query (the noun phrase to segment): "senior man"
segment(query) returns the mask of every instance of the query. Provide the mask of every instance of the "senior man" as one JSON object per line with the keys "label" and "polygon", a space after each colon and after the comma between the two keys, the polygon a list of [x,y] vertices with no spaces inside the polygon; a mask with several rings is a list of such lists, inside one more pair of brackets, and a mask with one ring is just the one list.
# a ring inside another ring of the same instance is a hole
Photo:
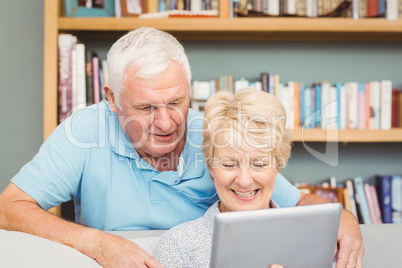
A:
{"label": "senior man", "polygon": [[[217,194],[203,159],[201,146],[203,116],[189,109],[191,74],[188,60],[180,43],[170,34],[151,28],[141,28],[130,32],[118,40],[112,47],[108,55],[109,82],[103,86],[108,100],[75,113],[61,124],[44,143],[35,158],[23,167],[0,196],[0,228],[25,232],[49,239],[72,247],[94,259],[104,267],[160,267],[159,263],[134,243],[120,237],[109,234],[103,231],[125,230],[168,229],[180,223],[198,218],[217,200]],[[340,248],[338,267],[362,267],[361,261],[364,251],[360,230],[357,222],[351,214],[343,210],[338,237]],[[328,202],[317,196],[303,194],[278,173],[273,196],[280,207]],[[69,222],[50,214],[46,210],[71,199],[75,201],[76,223]]]}

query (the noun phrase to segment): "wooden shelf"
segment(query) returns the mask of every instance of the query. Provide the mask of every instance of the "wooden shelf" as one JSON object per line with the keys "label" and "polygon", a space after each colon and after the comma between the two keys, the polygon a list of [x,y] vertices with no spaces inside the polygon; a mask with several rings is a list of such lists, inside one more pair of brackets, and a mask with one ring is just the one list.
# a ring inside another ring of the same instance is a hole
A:
{"label": "wooden shelf", "polygon": [[402,20],[389,21],[383,18],[364,19],[356,20],[349,18],[239,18],[231,19],[209,18],[179,18],[157,19],[122,18],[80,18],[58,17],[58,27],[59,31],[78,32],[82,34],[93,36],[107,33],[109,37],[111,32],[121,33],[135,28],[147,26],[156,28],[173,33],[178,39],[199,40],[231,40],[290,41],[402,41]]}
{"label": "wooden shelf", "polygon": [[378,143],[387,142],[402,142],[402,129],[398,129],[384,130],[336,130],[314,129],[296,129],[292,131],[292,140],[295,142],[340,142],[344,143],[353,142],[380,142]]}

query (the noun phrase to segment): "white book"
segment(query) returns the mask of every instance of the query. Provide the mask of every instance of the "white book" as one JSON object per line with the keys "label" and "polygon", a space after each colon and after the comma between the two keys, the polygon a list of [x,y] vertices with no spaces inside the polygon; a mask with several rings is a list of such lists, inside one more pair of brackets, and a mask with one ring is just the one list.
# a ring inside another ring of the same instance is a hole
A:
{"label": "white book", "polygon": [[348,101],[347,96],[346,89],[345,85],[342,85],[340,91],[340,114],[340,129],[347,129],[348,115]]}
{"label": "white book", "polygon": [[354,194],[354,190],[353,181],[349,179],[345,182],[348,193],[350,201],[351,212],[355,217],[358,221],[358,216],[357,211],[355,198]]}
{"label": "white book", "polygon": [[330,87],[329,94],[329,102],[326,106],[324,110],[325,111],[326,123],[326,128],[329,129],[336,129],[338,128],[337,124],[338,110],[337,89],[335,87]]}
{"label": "white book", "polygon": [[291,14],[295,15],[296,13],[296,0],[284,0],[287,1],[287,10],[285,11],[287,14]]}
{"label": "white book", "polygon": [[380,82],[378,81],[371,81],[370,84],[370,97],[369,95],[370,101],[370,110],[369,129],[373,130],[377,130],[380,129],[380,95],[381,97],[380,90]]}
{"label": "white book", "polygon": [[289,129],[293,129],[294,123],[293,117],[292,114],[292,106],[290,96],[291,96],[289,87],[285,86],[283,86],[282,89],[282,96],[283,98],[282,103],[285,109],[287,118],[286,123],[286,128]]}
{"label": "white book", "polygon": [[271,15],[275,16],[279,16],[279,0],[268,0],[268,14]]}
{"label": "white book", "polygon": [[353,19],[359,19],[359,0],[352,0],[352,11],[353,9],[352,13]]}
{"label": "white book", "polygon": [[391,125],[392,103],[392,82],[389,80],[382,80],[381,82],[380,89],[381,93],[379,94],[381,95],[380,100],[381,98],[380,105],[380,129],[383,130],[387,130],[391,129]]}
{"label": "white book", "polygon": [[244,78],[239,79],[241,80],[236,80],[235,83],[235,89],[234,87],[235,92],[247,87],[249,87],[249,81],[244,79]]}
{"label": "white book", "polygon": [[108,83],[109,79],[108,80],[108,75],[107,60],[102,60],[102,64],[103,76],[103,83]]}
{"label": "white book", "polygon": [[386,3],[386,18],[389,20],[397,20],[398,18],[398,0],[387,0]]}
{"label": "white book", "polygon": [[348,129],[357,129],[358,123],[358,83],[356,82],[349,82],[347,87],[348,97]]}

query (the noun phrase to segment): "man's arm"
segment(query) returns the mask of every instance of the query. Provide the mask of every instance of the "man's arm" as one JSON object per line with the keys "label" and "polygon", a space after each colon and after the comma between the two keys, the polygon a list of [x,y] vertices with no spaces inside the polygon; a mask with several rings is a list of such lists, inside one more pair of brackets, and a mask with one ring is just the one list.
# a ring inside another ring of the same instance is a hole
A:
{"label": "man's arm", "polygon": [[103,232],[99,230],[87,227],[66,221],[43,210],[35,200],[12,183],[10,183],[0,196],[0,229],[10,230],[24,232],[45,238],[71,247],[94,259],[103,267],[161,267],[159,263],[137,245],[129,240]]}
{"label": "man's arm", "polygon": [[[338,233],[339,252],[338,259],[337,268],[354,267],[359,268],[363,268],[362,261],[364,253],[364,247],[360,230],[358,221],[355,218],[351,213],[343,209],[342,211]],[[316,195],[301,193],[297,206],[302,205],[307,205],[323,203],[328,203],[329,201],[323,198]]]}

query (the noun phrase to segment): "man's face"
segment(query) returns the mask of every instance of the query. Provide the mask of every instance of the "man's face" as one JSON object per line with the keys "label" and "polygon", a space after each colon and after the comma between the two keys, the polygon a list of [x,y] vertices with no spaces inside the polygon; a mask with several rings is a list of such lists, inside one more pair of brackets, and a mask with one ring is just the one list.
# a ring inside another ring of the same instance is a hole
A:
{"label": "man's face", "polygon": [[129,75],[136,72],[133,68],[127,70],[125,83],[126,89],[121,95],[121,110],[111,104],[112,110],[118,114],[120,124],[129,137],[132,143],[141,157],[161,157],[172,152],[180,154],[184,147],[185,139],[186,122],[188,113],[190,96],[190,89],[182,66],[172,61],[166,70],[157,77],[152,79],[144,79]]}

